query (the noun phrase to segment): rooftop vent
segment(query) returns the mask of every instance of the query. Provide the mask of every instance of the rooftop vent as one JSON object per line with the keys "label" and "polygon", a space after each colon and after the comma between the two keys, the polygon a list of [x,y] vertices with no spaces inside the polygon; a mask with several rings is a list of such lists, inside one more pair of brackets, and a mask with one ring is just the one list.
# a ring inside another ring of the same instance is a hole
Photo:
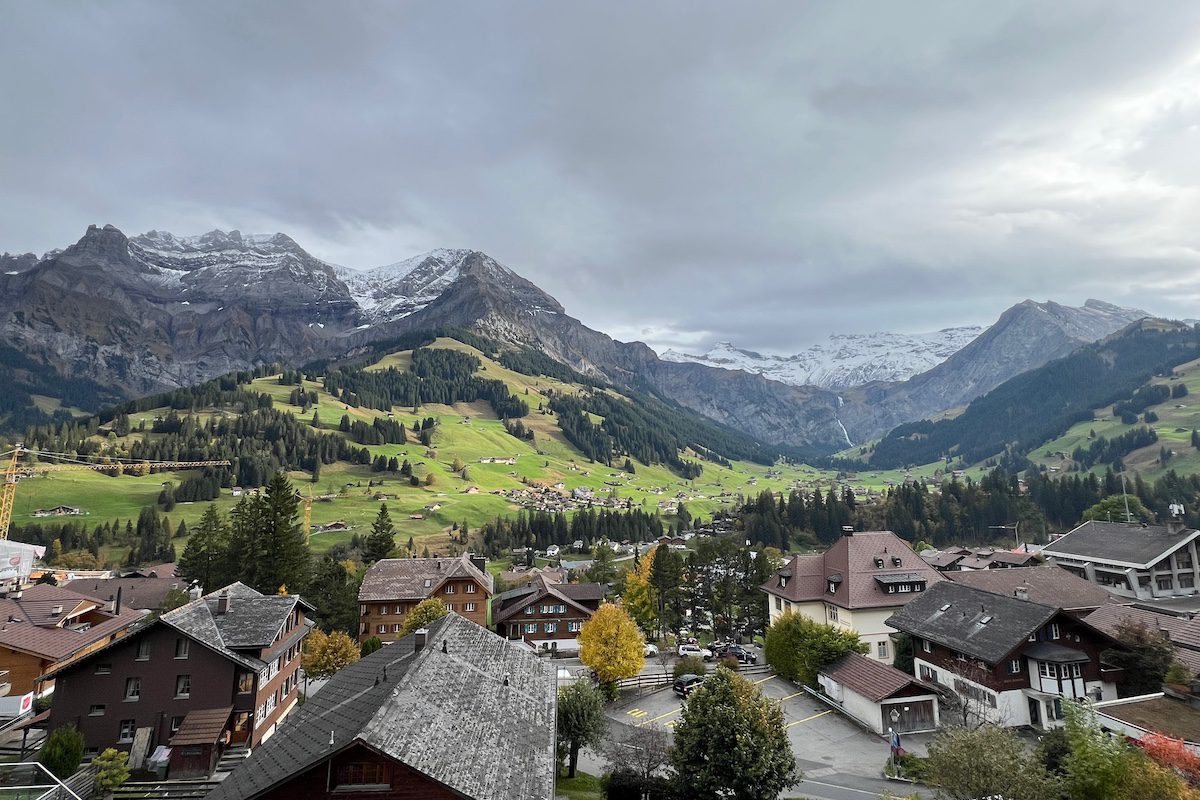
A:
{"label": "rooftop vent", "polygon": [[844,536],[852,536],[854,532],[854,527],[850,525],[843,525],[842,528],[842,532]]}
{"label": "rooftop vent", "polygon": [[1019,586],[1014,589],[1014,597],[1018,599],[1025,600],[1029,600],[1029,592],[1028,587],[1023,586]]}
{"label": "rooftop vent", "polygon": [[446,639],[443,639],[441,651],[443,653],[447,653],[448,651],[448,643]]}
{"label": "rooftop vent", "polygon": [[980,625],[986,625],[992,621],[993,617],[989,615],[990,616],[985,616],[980,619]]}
{"label": "rooftop vent", "polygon": [[217,607],[217,615],[224,615],[228,613],[230,606],[230,597],[227,592],[223,592],[218,598]]}
{"label": "rooftop vent", "polygon": [[62,615],[63,611],[63,606],[58,605],[51,608],[51,615],[56,617]]}
{"label": "rooftop vent", "polygon": [[414,632],[414,652],[418,652],[425,646],[427,638],[428,631],[426,628],[422,628]]}
{"label": "rooftop vent", "polygon": [[940,611],[943,612],[947,611],[951,608],[951,604],[945,604],[941,606]]}
{"label": "rooftop vent", "polygon": [[510,685],[509,677],[509,673],[505,673],[503,681],[503,685],[507,687],[508,686]]}

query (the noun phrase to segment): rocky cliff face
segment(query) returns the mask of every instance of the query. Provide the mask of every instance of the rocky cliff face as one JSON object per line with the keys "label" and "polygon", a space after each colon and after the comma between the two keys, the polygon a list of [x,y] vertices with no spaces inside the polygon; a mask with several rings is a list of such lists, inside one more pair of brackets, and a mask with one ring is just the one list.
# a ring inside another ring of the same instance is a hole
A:
{"label": "rocky cliff face", "polygon": [[1041,303],[1027,300],[1010,308],[984,333],[936,367],[900,383],[870,385],[845,392],[846,404],[839,414],[855,444],[876,437],[899,424],[921,419],[961,406],[985,394],[1011,378],[1068,354],[1084,344],[1098,340],[1119,330],[1132,322],[1150,316],[1142,310],[1123,308],[1096,300],[1089,300],[1081,307],[1070,307],[1051,302]]}

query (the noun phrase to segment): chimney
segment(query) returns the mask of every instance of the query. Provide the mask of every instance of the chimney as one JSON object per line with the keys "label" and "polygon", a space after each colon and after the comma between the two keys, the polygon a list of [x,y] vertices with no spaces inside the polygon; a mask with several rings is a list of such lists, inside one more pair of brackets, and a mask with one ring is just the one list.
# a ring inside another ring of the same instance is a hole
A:
{"label": "chimney", "polygon": [[436,563],[436,567],[437,571],[441,571],[441,562],[442,561],[438,560],[434,563]]}
{"label": "chimney", "polygon": [[503,681],[503,685],[507,687],[508,686],[510,685],[509,677],[509,673],[505,673]]}
{"label": "chimney", "polygon": [[425,645],[427,640],[428,630],[425,628],[421,628],[414,632],[414,652],[419,652]]}
{"label": "chimney", "polygon": [[486,574],[486,558],[472,554],[469,557],[471,562],[481,573]]}
{"label": "chimney", "polygon": [[448,653],[448,643],[446,639],[443,639],[441,651],[443,653]]}
{"label": "chimney", "polygon": [[119,585],[114,604],[114,615],[120,615],[122,608],[122,589]]}
{"label": "chimney", "polygon": [[52,607],[51,615],[55,617],[61,616],[63,612],[63,606],[59,605]]}
{"label": "chimney", "polygon": [[853,536],[854,530],[853,526],[849,525],[845,525],[841,527],[843,536]]}
{"label": "chimney", "polygon": [[1014,589],[1014,598],[1021,600],[1029,600],[1028,588],[1024,586],[1019,586]]}
{"label": "chimney", "polygon": [[228,613],[230,606],[230,598],[227,592],[223,592],[218,598],[217,609],[217,615],[224,615]]}

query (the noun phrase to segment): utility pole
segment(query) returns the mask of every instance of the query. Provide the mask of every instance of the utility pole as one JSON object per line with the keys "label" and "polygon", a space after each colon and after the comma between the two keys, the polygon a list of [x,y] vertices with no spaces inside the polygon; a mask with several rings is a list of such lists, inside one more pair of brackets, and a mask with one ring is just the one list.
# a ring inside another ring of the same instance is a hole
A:
{"label": "utility pole", "polygon": [[1126,524],[1131,524],[1132,522],[1131,514],[1129,508],[1127,490],[1125,476],[1125,472],[1123,471],[1119,474],[1121,474],[1123,496],[1126,520]]}
{"label": "utility pole", "polygon": [[1019,530],[1020,519],[1017,522],[1013,524],[995,525],[987,526],[991,529],[996,529],[1005,530],[1012,529],[1014,532],[1014,539],[1015,547],[1020,549]]}

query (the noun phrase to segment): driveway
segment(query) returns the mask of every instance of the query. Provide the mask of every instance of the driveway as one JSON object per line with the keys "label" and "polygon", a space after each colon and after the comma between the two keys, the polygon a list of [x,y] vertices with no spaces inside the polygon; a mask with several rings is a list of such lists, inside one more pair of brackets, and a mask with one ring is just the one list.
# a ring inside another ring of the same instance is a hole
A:
{"label": "driveway", "polygon": [[[880,775],[890,752],[887,740],[865,730],[788,681],[772,676],[748,676],[765,695],[781,703],[787,734],[799,767],[805,774],[805,782],[791,791],[790,796],[817,798],[821,800],[865,800],[877,798],[887,791],[904,796],[911,793],[911,785],[884,781]],[[683,702],[669,688],[627,694],[606,710],[611,722],[610,735],[622,739],[632,727],[654,725],[671,730],[680,718]],[[930,736],[907,736],[902,743],[907,750],[923,755]]]}

